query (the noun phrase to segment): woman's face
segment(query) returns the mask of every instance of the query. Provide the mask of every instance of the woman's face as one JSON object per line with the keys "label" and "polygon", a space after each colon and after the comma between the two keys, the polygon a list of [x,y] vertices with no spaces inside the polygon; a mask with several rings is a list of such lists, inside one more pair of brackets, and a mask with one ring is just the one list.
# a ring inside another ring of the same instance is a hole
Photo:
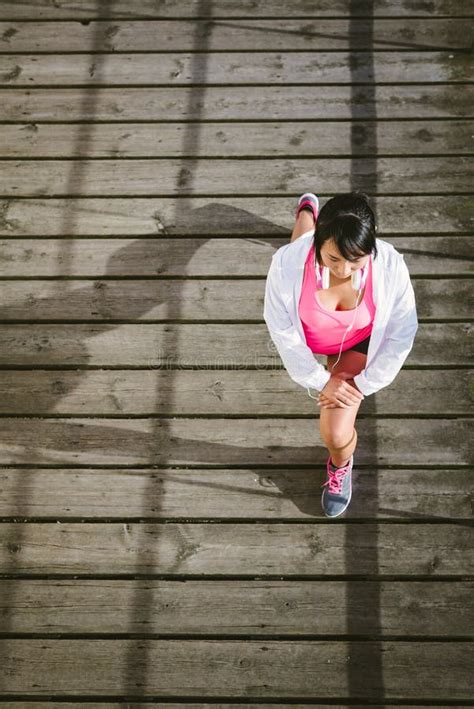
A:
{"label": "woman's face", "polygon": [[351,277],[352,272],[356,271],[364,267],[370,258],[370,255],[364,255],[355,261],[349,261],[344,259],[338,249],[335,243],[332,239],[328,239],[323,244],[321,248],[321,258],[323,265],[328,267],[333,275],[340,280],[345,280]]}

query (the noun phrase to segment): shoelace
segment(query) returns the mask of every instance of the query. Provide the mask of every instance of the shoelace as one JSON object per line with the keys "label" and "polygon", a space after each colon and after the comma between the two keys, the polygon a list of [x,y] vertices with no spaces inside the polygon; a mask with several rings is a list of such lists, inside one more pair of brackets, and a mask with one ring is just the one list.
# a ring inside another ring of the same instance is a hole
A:
{"label": "shoelace", "polygon": [[329,466],[328,475],[328,480],[320,487],[324,487],[325,485],[329,485],[329,492],[332,494],[340,494],[342,491],[342,483],[344,476],[348,473],[349,469],[349,464],[343,468],[333,471]]}

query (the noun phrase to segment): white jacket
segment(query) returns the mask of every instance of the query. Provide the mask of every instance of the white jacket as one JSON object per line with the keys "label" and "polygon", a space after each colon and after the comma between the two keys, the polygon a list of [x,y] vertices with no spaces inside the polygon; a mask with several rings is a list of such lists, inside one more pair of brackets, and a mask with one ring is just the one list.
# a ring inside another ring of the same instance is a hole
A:
{"label": "white jacket", "polygon": [[[358,389],[366,396],[375,393],[393,382],[412,348],[418,326],[415,297],[408,269],[401,254],[388,242],[377,238],[378,258],[372,258],[373,299],[376,309],[367,355],[366,368],[352,378]],[[312,244],[314,231],[310,231],[279,248],[273,255],[266,281],[263,315],[271,337],[290,376],[295,382],[306,388],[323,389],[332,374],[317,360],[307,344],[298,311],[298,305],[302,287],[306,257]]]}

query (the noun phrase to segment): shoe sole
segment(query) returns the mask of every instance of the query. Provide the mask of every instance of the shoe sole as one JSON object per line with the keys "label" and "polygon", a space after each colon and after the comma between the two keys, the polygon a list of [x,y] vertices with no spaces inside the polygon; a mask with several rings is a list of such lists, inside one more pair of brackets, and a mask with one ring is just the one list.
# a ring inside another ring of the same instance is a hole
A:
{"label": "shoe sole", "polygon": [[308,196],[314,197],[316,201],[318,208],[319,206],[319,198],[313,193],[304,193],[300,198],[298,202],[298,207],[303,200],[303,197]]}
{"label": "shoe sole", "polygon": [[[303,197],[306,196],[310,195],[310,196],[315,198],[316,202],[315,208],[317,213],[318,218],[320,210],[319,205],[319,200],[317,196],[312,193],[304,193],[300,198],[298,202],[297,209],[297,211],[300,205],[303,201]],[[313,218],[316,222],[317,217],[315,217],[314,212],[313,210],[312,215],[313,213]]]}

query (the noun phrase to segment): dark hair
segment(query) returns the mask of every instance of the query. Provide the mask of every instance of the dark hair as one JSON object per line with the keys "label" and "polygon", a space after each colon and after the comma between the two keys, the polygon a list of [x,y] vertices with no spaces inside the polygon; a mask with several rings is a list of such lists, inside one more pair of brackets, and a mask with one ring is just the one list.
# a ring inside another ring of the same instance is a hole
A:
{"label": "dark hair", "polygon": [[328,200],[324,205],[318,215],[313,240],[317,262],[321,264],[321,247],[325,241],[332,238],[343,258],[353,262],[361,256],[373,253],[375,259],[377,255],[375,217],[369,204],[367,195],[359,191],[352,192],[336,196]]}

